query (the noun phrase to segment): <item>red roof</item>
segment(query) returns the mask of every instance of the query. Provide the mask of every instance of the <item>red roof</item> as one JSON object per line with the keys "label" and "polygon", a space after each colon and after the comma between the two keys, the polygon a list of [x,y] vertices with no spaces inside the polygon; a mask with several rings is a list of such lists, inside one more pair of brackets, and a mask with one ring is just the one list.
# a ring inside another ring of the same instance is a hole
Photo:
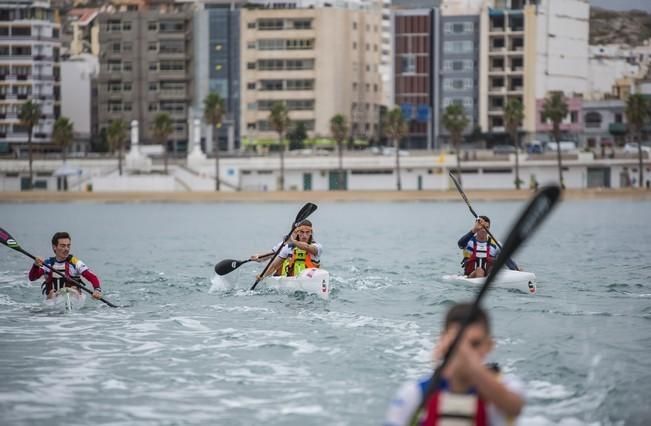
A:
{"label": "red roof", "polygon": [[80,25],[87,26],[97,15],[100,9],[90,8],[76,8],[70,10],[67,15],[71,17],[77,17],[76,21],[80,23]]}

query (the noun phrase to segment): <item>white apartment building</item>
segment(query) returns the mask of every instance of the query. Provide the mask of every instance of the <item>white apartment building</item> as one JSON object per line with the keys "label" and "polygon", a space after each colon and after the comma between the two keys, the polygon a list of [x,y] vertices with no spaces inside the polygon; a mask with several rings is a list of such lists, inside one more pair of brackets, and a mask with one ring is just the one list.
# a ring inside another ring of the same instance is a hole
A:
{"label": "white apartment building", "polygon": [[277,135],[270,126],[268,118],[272,104],[277,101],[284,102],[294,123],[302,122],[311,137],[330,137],[329,121],[335,114],[344,114],[350,123],[351,135],[357,138],[376,138],[380,131],[380,106],[382,102],[382,79],[379,72],[381,57],[381,11],[357,10],[338,8],[316,8],[312,9],[261,9],[241,10],[241,126],[243,137],[252,140],[276,139]]}
{"label": "white apartment building", "polygon": [[13,0],[0,2],[0,140],[14,144],[24,144],[28,141],[27,129],[21,125],[18,117],[22,104],[29,100],[38,103],[41,108],[42,118],[33,130],[32,141],[39,144],[51,142],[51,133],[55,119],[60,115],[59,92],[60,71],[59,66],[60,45],[59,38],[59,27],[54,21],[51,7],[49,1]]}
{"label": "white apartment building", "polygon": [[504,131],[504,107],[510,98],[519,98],[523,103],[525,110],[523,129],[528,132],[536,131],[536,100],[544,98],[550,91],[562,91],[569,95],[576,93],[587,93],[589,86],[588,52],[589,20],[589,3],[585,0],[484,0],[481,16],[480,91],[480,125],[484,131],[500,133]]}

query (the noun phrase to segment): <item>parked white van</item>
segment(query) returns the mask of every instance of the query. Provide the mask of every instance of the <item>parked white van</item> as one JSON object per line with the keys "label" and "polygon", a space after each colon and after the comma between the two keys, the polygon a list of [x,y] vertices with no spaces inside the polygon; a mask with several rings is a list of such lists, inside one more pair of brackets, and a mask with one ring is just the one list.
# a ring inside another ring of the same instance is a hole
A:
{"label": "parked white van", "polygon": [[[577,147],[576,142],[570,141],[560,141],[560,148],[561,152],[572,152],[577,150]],[[558,148],[558,146],[556,142],[547,142],[546,145],[546,149],[547,151],[556,152]]]}

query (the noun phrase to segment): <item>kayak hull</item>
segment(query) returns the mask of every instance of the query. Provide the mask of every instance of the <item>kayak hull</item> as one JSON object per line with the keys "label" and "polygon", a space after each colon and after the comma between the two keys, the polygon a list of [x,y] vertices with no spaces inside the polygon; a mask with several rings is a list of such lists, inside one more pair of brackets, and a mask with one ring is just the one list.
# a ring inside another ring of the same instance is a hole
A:
{"label": "kayak hull", "polygon": [[274,276],[266,277],[263,282],[264,286],[281,291],[301,291],[316,295],[325,300],[329,299],[330,289],[330,276],[328,271],[321,269],[312,268],[304,270],[298,277],[280,277]]}
{"label": "kayak hull", "polygon": [[[496,277],[492,284],[494,287],[514,289],[532,294],[536,294],[537,288],[536,276],[533,272],[520,271],[516,271],[505,269],[504,268]],[[486,278],[468,278],[467,276],[459,275],[447,275],[442,278],[446,281],[461,282],[476,286],[480,286],[484,284]]]}
{"label": "kayak hull", "polygon": [[68,288],[60,289],[53,298],[44,298],[43,305],[46,309],[65,312],[70,311],[77,311],[83,307],[87,298],[86,294]]}

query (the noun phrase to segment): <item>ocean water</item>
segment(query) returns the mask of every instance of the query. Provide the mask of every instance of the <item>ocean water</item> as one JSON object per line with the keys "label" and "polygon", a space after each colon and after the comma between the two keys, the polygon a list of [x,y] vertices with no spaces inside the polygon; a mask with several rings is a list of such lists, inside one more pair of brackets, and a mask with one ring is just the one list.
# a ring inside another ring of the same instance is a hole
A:
{"label": "ocean water", "polygon": [[[123,307],[116,309],[89,300],[81,311],[69,314],[46,311],[40,303],[40,285],[26,280],[31,259],[0,246],[0,424],[85,425],[170,425],[193,424],[234,425],[381,425],[388,401],[401,383],[432,371],[431,354],[446,309],[452,302],[472,299],[476,288],[444,281],[442,276],[459,272],[460,253],[455,241],[473,225],[466,204],[454,202],[406,202],[402,203],[321,203],[312,217],[316,239],[324,245],[323,267],[331,272],[334,289],[329,302],[308,294],[248,290],[263,265],[248,263],[221,281],[214,278],[213,265],[224,258],[240,259],[269,250],[287,231],[301,204],[286,203],[142,204],[0,204],[0,223],[28,252],[49,257],[51,234],[64,229],[73,235],[73,252],[101,277],[106,298]],[[646,254],[650,247],[649,201],[564,201],[539,231],[514,257],[522,268],[538,274],[538,294],[496,288],[483,301],[492,318],[497,346],[490,358],[525,382],[529,400],[519,423],[527,425],[621,425],[649,424],[651,385],[651,265]],[[476,210],[491,217],[493,234],[503,240],[523,204],[516,202],[473,203]]]}

